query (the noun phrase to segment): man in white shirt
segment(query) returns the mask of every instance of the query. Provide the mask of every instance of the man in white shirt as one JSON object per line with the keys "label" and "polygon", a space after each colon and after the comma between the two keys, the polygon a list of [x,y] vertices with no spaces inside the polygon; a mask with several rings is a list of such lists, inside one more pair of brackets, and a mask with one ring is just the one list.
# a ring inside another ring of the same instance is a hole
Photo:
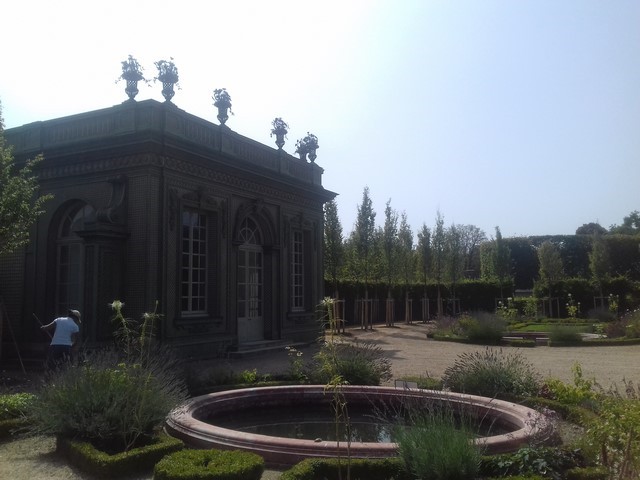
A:
{"label": "man in white shirt", "polygon": [[67,317],[59,317],[55,319],[50,323],[41,327],[41,329],[51,332],[53,329],[53,334],[47,357],[47,368],[56,367],[63,363],[71,360],[71,349],[75,342],[79,331],[79,325],[81,322],[81,315],[79,311],[69,309]]}

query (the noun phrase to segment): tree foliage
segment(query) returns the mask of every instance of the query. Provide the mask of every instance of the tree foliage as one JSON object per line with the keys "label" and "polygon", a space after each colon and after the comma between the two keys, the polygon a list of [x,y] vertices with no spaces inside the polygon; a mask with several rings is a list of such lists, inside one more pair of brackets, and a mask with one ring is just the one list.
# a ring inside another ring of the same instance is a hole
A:
{"label": "tree foliage", "polygon": [[351,272],[354,278],[364,280],[364,284],[368,285],[373,273],[375,248],[375,218],[376,214],[373,208],[368,186],[366,186],[363,192],[362,203],[358,206],[358,210],[355,227],[350,237],[350,246],[349,263]]}
{"label": "tree foliage", "polygon": [[398,250],[398,214],[391,206],[391,198],[386,202],[385,213],[385,220],[381,235],[380,244],[382,247],[382,256],[384,276],[386,283],[389,287],[394,283],[398,270],[396,261]]}
{"label": "tree foliage", "polygon": [[460,233],[461,245],[464,262],[463,268],[466,278],[478,278],[480,273],[480,247],[482,243],[486,242],[487,238],[485,232],[477,226],[471,225],[458,225],[458,229]]}
{"label": "tree foliage", "polygon": [[507,243],[503,238],[499,227],[495,226],[495,239],[489,243],[484,245],[481,257],[481,275],[484,280],[498,282],[501,290],[501,297],[504,297],[503,290],[503,286],[513,280],[511,275],[512,267],[512,261],[511,250]]}
{"label": "tree foliage", "polygon": [[629,215],[624,217],[622,225],[612,225],[610,228],[610,233],[630,235],[640,235],[640,211],[634,209]]}
{"label": "tree foliage", "polygon": [[549,241],[544,241],[538,249],[539,269],[539,275],[542,283],[549,288],[564,278],[564,269],[559,249],[557,245]]}
{"label": "tree foliage", "polygon": [[437,290],[437,311],[439,319],[442,315],[442,304],[441,291],[440,287],[443,282],[446,269],[446,234],[444,226],[444,218],[438,209],[436,217],[436,223],[432,239],[432,267],[433,277],[438,287]]}
{"label": "tree foliage", "polygon": [[29,242],[29,232],[31,225],[35,223],[38,217],[44,213],[44,203],[53,197],[49,195],[37,195],[38,185],[37,176],[33,173],[34,169],[44,158],[40,155],[31,160],[27,160],[23,166],[19,167],[14,160],[12,149],[6,142],[4,135],[4,122],[2,116],[2,109],[0,103],[0,254],[13,252]]}
{"label": "tree foliage", "polygon": [[602,234],[606,234],[607,230],[598,223],[590,222],[591,223],[584,224],[575,231],[576,235],[585,235]]}
{"label": "tree foliage", "polygon": [[455,287],[461,280],[463,276],[464,263],[462,237],[462,233],[459,227],[453,224],[445,231],[445,249],[446,253],[445,276],[446,280],[449,285],[453,296],[455,297]]}
{"label": "tree foliage", "polygon": [[324,205],[324,242],[323,246],[324,254],[324,270],[326,275],[328,275],[334,285],[338,285],[337,284],[344,261],[344,247],[343,230],[339,219],[336,200],[333,199]]}
{"label": "tree foliage", "polygon": [[413,281],[415,271],[416,257],[413,247],[413,233],[407,219],[406,213],[402,212],[400,219],[400,224],[398,232],[398,264],[403,283],[407,285]]}
{"label": "tree foliage", "polygon": [[601,298],[603,295],[602,287],[610,273],[610,260],[607,245],[604,241],[601,234],[595,233],[592,238],[592,246],[591,251],[589,254],[589,266],[592,279],[599,290]]}
{"label": "tree foliage", "polygon": [[431,243],[431,232],[424,222],[421,228],[417,235],[418,236],[417,255],[418,253],[419,272],[420,280],[426,285],[430,276],[432,256]]}

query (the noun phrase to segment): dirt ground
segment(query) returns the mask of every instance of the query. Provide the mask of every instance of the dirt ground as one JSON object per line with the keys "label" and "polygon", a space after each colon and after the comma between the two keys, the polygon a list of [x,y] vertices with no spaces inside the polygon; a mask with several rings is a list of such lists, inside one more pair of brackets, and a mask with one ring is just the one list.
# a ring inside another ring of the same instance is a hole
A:
{"label": "dirt ground", "polygon": [[[442,376],[446,368],[452,365],[460,354],[484,349],[485,347],[429,340],[425,337],[430,326],[417,323],[412,325],[398,324],[394,327],[376,326],[375,330],[348,329],[343,338],[355,341],[367,341],[377,344],[386,352],[392,363],[393,379],[408,375],[427,375],[438,378]],[[573,380],[572,365],[580,363],[585,377],[596,379],[599,384],[606,388],[614,384],[621,385],[624,379],[640,384],[640,345],[620,347],[544,347],[526,348],[502,347],[505,352],[519,351],[543,377],[552,376],[570,384]],[[0,478],[16,480],[85,480],[89,478],[68,465],[55,454],[53,438],[39,438],[0,443]],[[255,369],[262,374],[274,374],[287,372],[290,367],[290,359],[284,349],[259,356],[240,359],[218,360],[211,362],[220,367],[228,367],[238,372]],[[0,393],[20,390],[20,373],[3,371],[5,380],[10,377],[10,382],[0,383]],[[300,348],[303,353],[302,358],[307,362],[318,349],[317,344]],[[280,474],[275,471],[266,471],[262,480],[276,480]],[[30,375],[26,385],[30,387],[39,380]],[[135,480],[151,480],[149,475]]]}

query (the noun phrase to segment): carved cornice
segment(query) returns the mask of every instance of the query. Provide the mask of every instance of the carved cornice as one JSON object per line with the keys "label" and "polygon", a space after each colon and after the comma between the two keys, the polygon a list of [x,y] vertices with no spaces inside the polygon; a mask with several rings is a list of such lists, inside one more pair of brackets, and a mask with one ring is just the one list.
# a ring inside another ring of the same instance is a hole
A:
{"label": "carved cornice", "polygon": [[318,203],[301,194],[292,193],[285,185],[283,188],[277,188],[260,183],[240,176],[234,175],[212,168],[178,159],[172,159],[171,163],[166,167],[178,172],[192,175],[198,178],[224,185],[234,190],[238,190],[256,197],[266,197],[273,198],[307,208],[317,207]]}
{"label": "carved cornice", "polygon": [[46,160],[38,167],[38,175],[40,180],[47,180],[71,177],[81,175],[109,172],[116,170],[128,169],[132,167],[149,166],[161,167],[163,161],[162,157],[151,153],[142,153],[140,154],[98,159],[89,159],[79,162],[60,164],[48,164]]}
{"label": "carved cornice", "polygon": [[[47,164],[45,160],[38,172],[40,180],[51,180],[82,175],[106,173],[113,174],[114,171],[121,171],[136,167],[163,167],[181,174],[186,174],[208,182],[218,183],[233,190],[237,190],[255,197],[267,197],[287,202],[305,208],[317,208],[321,203],[322,199],[314,200],[304,195],[292,192],[289,185],[278,188],[216,169],[216,164],[212,161],[210,167],[183,160],[151,153],[139,154],[97,159],[89,159],[79,162],[64,164]],[[189,181],[191,185],[196,182]],[[324,192],[319,194],[324,196]]]}

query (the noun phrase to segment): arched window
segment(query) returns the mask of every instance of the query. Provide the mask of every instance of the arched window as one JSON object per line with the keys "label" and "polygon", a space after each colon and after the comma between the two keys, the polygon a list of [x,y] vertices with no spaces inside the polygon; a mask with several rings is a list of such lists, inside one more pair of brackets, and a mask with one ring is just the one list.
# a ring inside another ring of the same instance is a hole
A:
{"label": "arched window", "polygon": [[260,245],[261,243],[260,233],[255,221],[250,218],[245,218],[241,224],[238,233],[238,239],[241,243],[251,245]]}

